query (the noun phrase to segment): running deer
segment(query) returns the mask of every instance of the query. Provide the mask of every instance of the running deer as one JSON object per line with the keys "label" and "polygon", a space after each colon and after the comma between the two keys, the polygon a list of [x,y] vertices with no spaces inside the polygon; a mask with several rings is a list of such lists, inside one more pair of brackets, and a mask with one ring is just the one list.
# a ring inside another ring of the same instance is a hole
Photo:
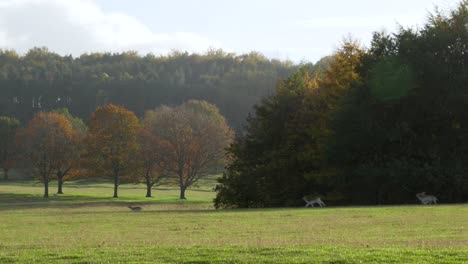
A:
{"label": "running deer", "polygon": [[142,208],[137,206],[128,206],[128,208],[129,208],[134,212],[138,212],[142,210]]}
{"label": "running deer", "polygon": [[321,207],[322,207],[326,206],[324,202],[322,201],[320,197],[309,196],[305,196],[302,198],[306,203],[305,207],[308,207],[310,205],[312,207],[314,207],[315,204],[317,204]]}
{"label": "running deer", "polygon": [[425,192],[420,192],[422,193],[417,193],[416,196],[421,202],[421,203],[425,205],[432,204],[437,204],[437,200],[439,200],[433,195],[426,195]]}

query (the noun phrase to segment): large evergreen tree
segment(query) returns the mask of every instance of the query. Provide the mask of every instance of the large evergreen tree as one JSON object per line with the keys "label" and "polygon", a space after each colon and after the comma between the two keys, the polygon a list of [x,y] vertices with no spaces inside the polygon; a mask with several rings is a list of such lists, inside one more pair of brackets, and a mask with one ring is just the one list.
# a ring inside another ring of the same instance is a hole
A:
{"label": "large evergreen tree", "polygon": [[437,12],[431,15],[425,25],[419,30],[402,28],[395,34],[376,33],[370,48],[365,57],[365,64],[361,69],[361,74],[365,77],[365,81],[349,93],[342,111],[338,114],[335,122],[337,131],[336,141],[331,152],[334,161],[334,165],[341,168],[342,183],[341,190],[355,203],[400,203],[416,201],[414,194],[421,191],[437,194],[442,201],[465,201],[468,197],[468,177],[467,173],[468,149],[468,117],[465,110],[468,98],[468,32],[466,28],[468,21],[468,2],[463,0],[458,7],[447,15]]}

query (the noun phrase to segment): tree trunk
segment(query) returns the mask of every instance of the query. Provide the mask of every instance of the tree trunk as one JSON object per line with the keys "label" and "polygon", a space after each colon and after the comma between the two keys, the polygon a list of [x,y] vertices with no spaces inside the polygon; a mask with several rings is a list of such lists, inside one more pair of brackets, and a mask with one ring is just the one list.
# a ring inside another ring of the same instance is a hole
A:
{"label": "tree trunk", "polygon": [[147,188],[146,197],[152,197],[152,185],[148,183],[147,184]]}
{"label": "tree trunk", "polygon": [[3,167],[4,175],[4,180],[8,180],[8,169],[4,168]]}
{"label": "tree trunk", "polygon": [[114,193],[113,198],[118,198],[118,194],[119,178],[118,173],[115,173],[114,176]]}
{"label": "tree trunk", "polygon": [[62,190],[63,182],[63,177],[58,177],[58,189],[57,194],[63,194]]}
{"label": "tree trunk", "polygon": [[179,165],[178,174],[179,178],[180,192],[180,199],[186,199],[185,195],[186,185],[184,184],[183,171],[184,166],[182,162],[179,161]]}
{"label": "tree trunk", "polygon": [[182,185],[180,187],[180,199],[186,199],[185,194],[186,187]]}
{"label": "tree trunk", "polygon": [[44,198],[48,198],[49,197],[48,192],[48,187],[49,183],[48,179],[45,179],[44,182]]}

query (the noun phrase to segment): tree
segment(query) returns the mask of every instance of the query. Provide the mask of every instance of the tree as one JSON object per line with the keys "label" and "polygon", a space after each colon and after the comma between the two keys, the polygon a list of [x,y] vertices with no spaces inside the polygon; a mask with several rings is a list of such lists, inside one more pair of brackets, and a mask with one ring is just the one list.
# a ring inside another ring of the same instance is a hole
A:
{"label": "tree", "polygon": [[138,152],[137,135],[139,125],[137,117],[133,113],[122,107],[110,104],[103,106],[97,108],[95,112],[91,114],[89,125],[89,131],[87,139],[86,138],[88,155],[92,165],[92,169],[99,173],[103,173],[103,176],[112,176],[114,184],[114,198],[118,198],[118,188],[121,178],[131,170],[134,166],[134,161],[133,156]]}
{"label": "tree", "polygon": [[11,167],[14,163],[15,159],[15,135],[20,123],[17,119],[12,118],[3,116],[0,116],[0,165],[2,166],[4,173],[4,180],[8,180],[8,172]]}
{"label": "tree", "polygon": [[152,188],[157,184],[165,177],[167,172],[163,169],[164,167],[163,162],[170,148],[165,142],[161,140],[149,129],[145,127],[145,119],[143,122],[143,127],[138,131],[137,140],[139,144],[139,151],[137,158],[141,168],[138,172],[141,176],[137,178],[139,182],[144,182],[147,188],[146,197],[152,197]]}
{"label": "tree", "polygon": [[467,67],[468,63],[468,32],[466,28],[468,21],[468,1],[461,1],[457,8],[449,12],[437,11],[429,16],[423,27],[415,29],[411,28],[400,28],[395,34],[375,33],[370,48],[365,54],[363,66],[360,71],[364,81],[352,89],[348,95],[335,119],[335,137],[330,156],[335,166],[340,167],[341,175],[340,179],[342,192],[352,203],[373,204],[408,203],[414,202],[414,194],[423,191],[437,193],[439,198],[445,202],[462,202],[468,199],[468,181],[466,165],[468,161],[468,127],[466,107],[468,95],[467,85],[468,81]]}
{"label": "tree", "polygon": [[69,147],[73,141],[73,129],[71,124],[65,116],[57,113],[40,112],[29,122],[27,127],[18,133],[18,140],[21,147],[26,156],[37,170],[41,179],[44,183],[44,197],[48,197],[48,184],[52,179],[51,175],[57,167],[64,159],[68,155]]}
{"label": "tree", "polygon": [[58,163],[57,161],[55,170],[57,178],[58,184],[57,194],[63,194],[63,184],[65,180],[75,179],[79,172],[78,168],[81,155],[84,149],[83,144],[86,133],[87,128],[83,121],[77,117],[73,117],[66,108],[62,108],[51,111],[53,112],[61,114],[67,118],[71,124],[73,129],[72,134],[72,139],[68,145],[64,146],[65,150],[61,160]]}
{"label": "tree", "polygon": [[175,108],[164,106],[152,111],[147,112],[145,118],[158,138],[163,141],[167,149],[167,154],[164,159],[163,164],[163,168],[177,178],[180,189],[180,199],[186,199],[185,190],[202,177],[214,172],[217,168],[223,164],[225,156],[225,149],[230,143],[233,133],[226,123],[224,118],[215,106],[204,101],[191,100]]}
{"label": "tree", "polygon": [[287,79],[278,83],[276,95],[269,97],[256,107],[255,116],[248,120],[245,136],[239,138],[229,149],[231,160],[224,175],[219,181],[215,203],[215,207],[265,207],[298,205],[303,203],[302,198],[305,194],[316,192],[326,195],[330,189],[330,181],[335,171],[327,165],[327,150],[329,142],[333,135],[332,118],[339,106],[340,101],[351,86],[360,81],[360,76],[357,71],[361,64],[362,50],[356,42],[347,40],[319,69],[312,69],[307,65],[301,68]]}

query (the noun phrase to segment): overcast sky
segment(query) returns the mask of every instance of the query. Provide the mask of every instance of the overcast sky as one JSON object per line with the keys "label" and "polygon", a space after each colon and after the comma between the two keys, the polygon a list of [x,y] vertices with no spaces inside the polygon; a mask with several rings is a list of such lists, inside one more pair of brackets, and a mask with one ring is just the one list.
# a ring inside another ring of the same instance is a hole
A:
{"label": "overcast sky", "polygon": [[14,49],[22,53],[35,46],[47,46],[50,50],[63,54],[79,55],[86,52],[135,50],[142,54],[151,53],[162,54],[175,50],[194,52],[203,52],[211,48],[221,48],[227,51],[239,53],[258,51],[271,58],[289,59],[295,61],[315,61],[332,52],[342,38],[350,33],[364,44],[368,44],[372,31],[385,29],[390,32],[395,30],[397,22],[405,27],[421,25],[427,15],[436,5],[444,9],[452,7],[459,1],[453,0],[276,0],[114,0],[0,0],[0,47]]}

